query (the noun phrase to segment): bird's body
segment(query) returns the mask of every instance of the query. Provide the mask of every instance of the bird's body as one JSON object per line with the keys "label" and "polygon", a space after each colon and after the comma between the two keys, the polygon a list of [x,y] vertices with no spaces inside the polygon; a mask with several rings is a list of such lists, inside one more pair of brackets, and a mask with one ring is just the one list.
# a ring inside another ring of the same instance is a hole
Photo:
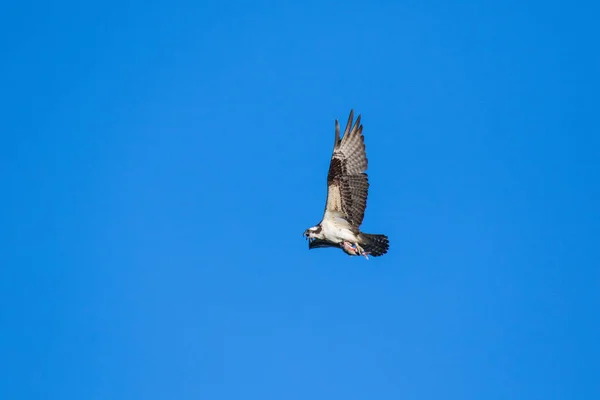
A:
{"label": "bird's body", "polygon": [[325,238],[336,243],[340,243],[344,241],[348,241],[354,243],[358,241],[358,236],[352,228],[351,224],[339,212],[333,211],[334,212],[326,211],[321,222],[322,232]]}
{"label": "bird's body", "polygon": [[336,119],[336,127],[334,149],[327,178],[328,192],[325,210],[322,220],[319,224],[306,230],[304,234],[309,241],[309,249],[327,247],[339,247],[349,255],[378,256],[385,254],[390,246],[387,236],[361,233],[359,228],[363,220],[369,185],[366,171],[368,164],[360,121],[361,115],[357,119],[353,127],[353,111],[351,111],[343,137],[340,140],[340,127]]}

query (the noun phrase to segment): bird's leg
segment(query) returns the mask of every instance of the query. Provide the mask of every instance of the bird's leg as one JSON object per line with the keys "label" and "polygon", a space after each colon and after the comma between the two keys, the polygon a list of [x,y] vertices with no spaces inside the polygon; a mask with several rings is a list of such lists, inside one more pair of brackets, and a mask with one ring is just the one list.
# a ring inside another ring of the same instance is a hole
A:
{"label": "bird's leg", "polygon": [[364,256],[367,260],[368,258],[369,252],[365,252],[363,248],[357,243],[355,243],[356,251],[357,254],[360,255]]}
{"label": "bird's leg", "polygon": [[350,255],[356,255],[357,251],[353,244],[347,241],[343,241],[341,244],[342,247],[345,252]]}
{"label": "bird's leg", "polygon": [[352,243],[347,241],[343,241],[341,244],[342,249],[348,254],[351,255],[361,255],[368,259],[369,252],[365,252],[363,248],[357,243]]}

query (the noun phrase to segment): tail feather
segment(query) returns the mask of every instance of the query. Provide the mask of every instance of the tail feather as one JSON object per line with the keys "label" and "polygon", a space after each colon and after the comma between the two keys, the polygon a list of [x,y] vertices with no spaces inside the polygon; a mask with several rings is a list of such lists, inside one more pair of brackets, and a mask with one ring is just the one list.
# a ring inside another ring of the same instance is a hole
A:
{"label": "tail feather", "polygon": [[361,245],[365,251],[370,253],[369,255],[375,257],[380,256],[386,254],[389,248],[389,241],[387,236],[382,234],[370,234],[362,233],[361,236],[363,242]]}

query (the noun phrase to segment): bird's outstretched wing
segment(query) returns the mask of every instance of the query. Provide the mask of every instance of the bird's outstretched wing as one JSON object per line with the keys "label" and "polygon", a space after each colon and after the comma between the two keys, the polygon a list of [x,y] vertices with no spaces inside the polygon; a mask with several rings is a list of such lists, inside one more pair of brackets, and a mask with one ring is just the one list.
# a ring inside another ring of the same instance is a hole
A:
{"label": "bird's outstretched wing", "polygon": [[334,211],[341,212],[345,218],[353,227],[358,228],[362,223],[366,207],[369,184],[366,172],[368,165],[364,141],[362,133],[361,116],[359,115],[356,121],[352,126],[354,114],[352,109],[343,136],[340,140],[340,129],[339,122],[335,120],[335,142],[327,179],[328,191],[326,206],[326,211]]}
{"label": "bird's outstretched wing", "polygon": [[321,248],[338,247],[339,247],[339,245],[335,243],[326,240],[318,239],[317,240],[316,238],[309,241],[309,249]]}

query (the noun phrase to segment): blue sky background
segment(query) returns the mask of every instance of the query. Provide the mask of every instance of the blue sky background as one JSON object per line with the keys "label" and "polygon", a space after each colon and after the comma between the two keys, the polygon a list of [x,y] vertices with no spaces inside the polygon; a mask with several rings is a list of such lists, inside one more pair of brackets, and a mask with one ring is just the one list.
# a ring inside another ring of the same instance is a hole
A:
{"label": "blue sky background", "polygon": [[[277,2],[109,1],[100,3],[31,1],[0,5],[1,69],[0,167],[3,191],[0,201],[0,398],[7,399],[590,399],[600,398],[600,300],[599,79],[597,5],[581,2],[391,2]],[[309,250],[301,232],[321,220],[335,118],[345,121],[351,108],[363,115],[371,188],[363,230],[390,235],[390,253],[378,259],[349,258],[339,250]]]}

